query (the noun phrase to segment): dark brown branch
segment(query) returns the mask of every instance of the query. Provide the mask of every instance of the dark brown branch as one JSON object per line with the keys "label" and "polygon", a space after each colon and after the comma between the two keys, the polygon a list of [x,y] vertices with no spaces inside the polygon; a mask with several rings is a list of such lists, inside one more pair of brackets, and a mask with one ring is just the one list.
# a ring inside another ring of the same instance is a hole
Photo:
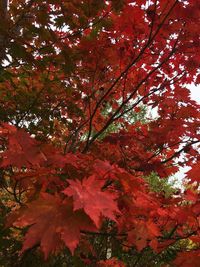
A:
{"label": "dark brown branch", "polygon": [[118,237],[116,236],[120,237],[124,237],[128,235],[126,234],[121,234],[113,233],[109,232],[111,233],[107,232],[99,232],[87,231],[81,230],[82,235],[83,234],[90,235],[98,235],[105,236]]}
{"label": "dark brown branch", "polygon": [[160,162],[163,164],[167,163],[168,162],[177,157],[188,148],[195,144],[200,142],[200,140],[195,140],[197,141],[193,141],[182,148],[173,154],[173,155],[166,159]]}
{"label": "dark brown branch", "polygon": [[[116,85],[124,76],[129,70],[140,58],[144,53],[145,51],[151,44],[158,34],[163,25],[174,8],[178,1],[179,0],[176,0],[167,13],[160,24],[156,30],[154,34],[153,35],[151,30],[149,34],[153,37],[149,37],[148,40],[144,46],[140,51],[138,55],[135,57],[131,63],[127,65],[127,66],[116,79],[106,92],[101,98],[94,109],[94,110],[91,116],[90,117],[90,125],[92,125],[92,121],[98,109],[104,100],[110,93],[112,90]],[[85,153],[87,151],[89,146],[91,143],[90,139],[91,131],[90,129],[88,136],[86,146],[84,150]]]}
{"label": "dark brown branch", "polygon": [[[92,121],[98,109],[104,100],[110,93],[112,90],[124,76],[129,70],[132,66],[136,64],[136,63],[144,53],[145,51],[151,44],[158,34],[163,25],[174,8],[178,1],[179,0],[176,0],[167,13],[160,24],[157,28],[154,34],[150,31],[150,34],[153,36],[150,38],[148,38],[148,40],[137,56],[135,57],[131,63],[127,65],[127,66],[116,79],[106,92],[101,98],[95,107],[93,112],[91,116],[90,117],[90,125],[92,125]],[[113,117],[109,123],[106,123],[105,127],[104,127],[90,140],[91,131],[89,132],[85,148],[84,148],[83,152],[87,151],[90,145],[101,133],[105,131],[110,124],[115,116],[115,112],[112,117]],[[136,87],[134,91],[130,96],[127,101],[124,101],[127,103],[137,91],[144,82],[145,81],[149,78],[153,72],[159,68],[165,63],[164,61],[160,64],[143,79]],[[122,104],[119,109],[121,110],[122,106]],[[171,52],[170,55],[171,57]]]}
{"label": "dark brown branch", "polygon": [[179,37],[183,29],[181,29],[178,37],[171,52],[169,54],[165,59],[147,74],[145,78],[143,78],[135,88],[134,90],[130,95],[119,107],[112,115],[102,129],[94,135],[91,139],[86,145],[83,151],[84,152],[86,152],[88,149],[90,144],[91,144],[108,128],[111,123],[116,120],[116,115],[121,111],[125,104],[127,104],[134,95],[143,84],[143,83],[147,81],[148,79],[153,73],[164,65],[174,53],[177,44],[179,39]]}

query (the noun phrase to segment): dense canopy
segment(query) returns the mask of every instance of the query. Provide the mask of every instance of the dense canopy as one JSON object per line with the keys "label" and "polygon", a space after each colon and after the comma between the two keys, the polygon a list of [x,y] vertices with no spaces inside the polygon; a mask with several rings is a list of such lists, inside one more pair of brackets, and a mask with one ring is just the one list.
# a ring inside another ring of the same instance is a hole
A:
{"label": "dense canopy", "polygon": [[[200,107],[191,97],[187,85],[193,83],[198,85],[200,81],[200,1],[196,0],[112,0],[108,1],[92,0],[83,1],[79,0],[14,0],[8,1],[0,0],[0,183],[1,207],[0,266],[39,266],[38,261],[42,262],[42,266],[131,266],[144,267],[163,266],[198,267],[200,260],[200,200],[199,196],[200,168],[199,148],[200,136]],[[180,171],[182,167],[190,167],[179,190],[170,185],[169,179]]]}

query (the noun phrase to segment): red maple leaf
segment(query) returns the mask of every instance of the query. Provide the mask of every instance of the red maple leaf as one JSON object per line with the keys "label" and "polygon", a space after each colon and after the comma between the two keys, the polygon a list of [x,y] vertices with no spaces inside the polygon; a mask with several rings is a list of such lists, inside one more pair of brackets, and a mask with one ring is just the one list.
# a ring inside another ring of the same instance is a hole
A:
{"label": "red maple leaf", "polygon": [[125,264],[121,261],[119,261],[119,260],[115,258],[110,258],[112,259],[108,259],[104,261],[104,260],[99,261],[97,264],[98,267],[125,267]]}
{"label": "red maple leaf", "polygon": [[8,220],[15,220],[12,224],[15,226],[21,227],[30,226],[30,227],[25,236],[25,240],[23,244],[22,253],[28,249],[40,244],[40,246],[46,258],[48,257],[49,253],[58,251],[65,244],[70,250],[73,253],[79,242],[81,230],[88,231],[95,231],[96,228],[88,216],[84,212],[79,210],[74,212],[72,208],[73,207],[72,202],[70,199],[61,200],[59,196],[53,196],[46,193],[42,193],[40,198],[34,201],[27,206],[27,208],[23,208],[17,212],[13,214]]}
{"label": "red maple leaf", "polygon": [[96,178],[94,175],[87,178],[84,178],[82,182],[78,180],[72,181],[74,180],[68,180],[70,185],[62,192],[65,194],[73,197],[74,201],[74,210],[78,210],[83,208],[84,210],[90,217],[98,228],[100,225],[100,219],[102,215],[111,219],[115,221],[115,214],[119,212],[117,205],[115,201],[116,195],[112,193],[108,192],[103,192],[101,189],[104,183]]}
{"label": "red maple leaf", "polygon": [[33,138],[31,138],[29,134],[24,130],[22,129],[18,129],[12,126],[8,125],[8,126],[4,124],[4,128],[9,130],[8,131],[8,143],[7,150],[5,150],[2,154],[2,158],[1,167],[5,167],[9,165],[12,165],[18,167],[26,166],[39,165],[46,160],[45,156],[44,155],[41,151],[39,147],[39,143]]}
{"label": "red maple leaf", "polygon": [[199,175],[200,171],[200,161],[196,161],[198,162],[192,166],[192,170],[191,168],[187,173],[188,177],[190,178],[192,182],[197,181],[199,182],[200,174]]}
{"label": "red maple leaf", "polygon": [[175,264],[175,266],[186,267],[199,267],[200,259],[200,251],[199,249],[195,251],[182,252],[178,253],[178,255],[174,262]]}

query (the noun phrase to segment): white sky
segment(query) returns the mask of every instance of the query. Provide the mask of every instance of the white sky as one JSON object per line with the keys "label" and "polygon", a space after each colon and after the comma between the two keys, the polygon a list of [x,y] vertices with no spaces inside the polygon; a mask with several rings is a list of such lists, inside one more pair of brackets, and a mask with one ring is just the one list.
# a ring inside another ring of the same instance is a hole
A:
{"label": "white sky", "polygon": [[191,98],[196,101],[200,104],[200,84],[199,86],[195,86],[193,83],[192,85],[188,85],[187,88],[190,89],[191,93]]}

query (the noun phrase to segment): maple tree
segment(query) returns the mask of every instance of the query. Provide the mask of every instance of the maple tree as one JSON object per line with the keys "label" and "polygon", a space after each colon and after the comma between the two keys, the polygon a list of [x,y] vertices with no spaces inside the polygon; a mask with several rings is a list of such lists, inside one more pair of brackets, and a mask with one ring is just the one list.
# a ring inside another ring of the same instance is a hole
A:
{"label": "maple tree", "polygon": [[[199,266],[200,246],[199,154],[200,126],[199,105],[191,99],[187,84],[192,83],[200,84],[200,37],[198,31],[200,24],[200,2],[192,0],[151,0],[114,0],[106,1],[92,0],[86,1],[46,0],[11,0],[7,8],[7,0],[0,2],[0,133],[1,211],[3,220],[0,224],[4,231],[0,243],[10,240],[17,243],[15,250],[9,243],[5,250],[19,259],[12,262],[12,266],[23,266],[21,260],[32,253],[39,255],[41,250],[45,258],[42,266],[61,266],[65,263],[71,266]],[[186,166],[190,167],[186,177],[183,190],[172,189],[165,181]],[[60,254],[61,260],[59,264],[55,260]],[[152,118],[149,114],[149,110],[156,115]],[[48,258],[52,265],[48,265]]]}

